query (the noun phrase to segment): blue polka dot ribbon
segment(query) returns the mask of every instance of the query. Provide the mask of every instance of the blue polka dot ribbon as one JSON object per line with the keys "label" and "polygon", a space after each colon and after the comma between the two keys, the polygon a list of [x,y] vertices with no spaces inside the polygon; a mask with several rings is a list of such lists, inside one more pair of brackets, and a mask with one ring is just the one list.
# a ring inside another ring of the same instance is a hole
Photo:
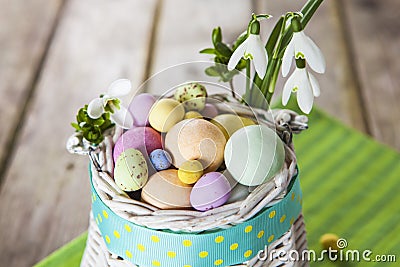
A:
{"label": "blue polka dot ribbon", "polygon": [[299,215],[301,211],[302,194],[297,174],[292,180],[290,189],[284,198],[274,205],[261,211],[254,217],[247,221],[235,226],[225,229],[196,234],[174,233],[167,231],[155,230],[134,224],[118,216],[105,205],[99,197],[92,184],[92,211],[94,217],[109,251],[141,267],[151,267],[155,266],[170,267],[187,267],[222,266],[233,265],[245,262],[256,256],[258,252],[289,230],[294,221]]}

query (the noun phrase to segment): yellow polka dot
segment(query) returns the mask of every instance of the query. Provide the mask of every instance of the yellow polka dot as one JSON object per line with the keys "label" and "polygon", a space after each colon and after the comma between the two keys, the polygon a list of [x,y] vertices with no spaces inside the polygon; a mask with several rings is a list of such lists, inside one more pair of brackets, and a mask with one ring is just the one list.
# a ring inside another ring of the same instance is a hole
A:
{"label": "yellow polka dot", "polygon": [[159,237],[154,235],[152,235],[151,238],[152,241],[156,243],[160,241]]}
{"label": "yellow polka dot", "polygon": [[286,215],[283,215],[280,219],[280,223],[283,223],[285,221],[286,217]]}
{"label": "yellow polka dot", "polygon": [[294,221],[294,220],[293,216],[290,221],[290,225],[293,225]]}
{"label": "yellow polka dot", "polygon": [[232,245],[231,243],[230,250],[236,250],[238,247],[238,243],[233,243]]}
{"label": "yellow polka dot", "polygon": [[221,259],[217,259],[214,263],[215,266],[221,265],[223,262],[223,260]]}
{"label": "yellow polka dot", "polygon": [[190,265],[185,265],[182,267],[193,267]]}
{"label": "yellow polka dot", "polygon": [[128,250],[126,250],[125,253],[128,258],[132,258],[133,257],[132,253]]}
{"label": "yellow polka dot", "polygon": [[224,237],[222,236],[218,236],[215,238],[215,241],[216,243],[220,243],[224,241]]}
{"label": "yellow polka dot", "polygon": [[272,242],[274,239],[274,235],[272,235],[268,238],[268,242]]}
{"label": "yellow polka dot", "polygon": [[293,202],[295,199],[295,193],[292,193],[292,194],[291,198]]}
{"label": "yellow polka dot", "polygon": [[275,210],[271,211],[269,214],[269,218],[273,219],[271,218],[275,217],[276,213],[276,211]]}
{"label": "yellow polka dot", "polygon": [[109,236],[107,235],[105,235],[105,239],[108,244],[110,244],[111,241]]}
{"label": "yellow polka dot", "polygon": [[297,196],[297,200],[300,204],[300,195]]}
{"label": "yellow polka dot", "polygon": [[175,258],[176,256],[176,252],[172,251],[168,251],[167,254],[169,258]]}
{"label": "yellow polka dot", "polygon": [[251,232],[253,227],[250,225],[246,227],[245,230],[246,233],[250,233]]}
{"label": "yellow polka dot", "polygon": [[244,253],[244,257],[247,258],[251,256],[252,254],[252,250],[248,250]]}
{"label": "yellow polka dot", "polygon": [[184,245],[182,246],[189,247],[192,245],[192,242],[189,240],[183,240],[182,244]]}
{"label": "yellow polka dot", "polygon": [[120,233],[117,231],[115,229],[113,233],[116,238],[120,238]]}
{"label": "yellow polka dot", "polygon": [[96,196],[97,195],[93,194],[93,201],[96,201]]}
{"label": "yellow polka dot", "polygon": [[153,266],[158,266],[156,267],[161,266],[161,263],[158,261],[157,260],[153,260],[152,263]]}
{"label": "yellow polka dot", "polygon": [[102,212],[105,219],[108,219],[108,214],[104,209]]}
{"label": "yellow polka dot", "polygon": [[102,222],[102,218],[100,214],[98,214],[98,218],[100,223]]}
{"label": "yellow polka dot", "polygon": [[145,251],[145,247],[141,244],[138,244],[137,247],[138,250],[142,252]]}
{"label": "yellow polka dot", "polygon": [[258,239],[259,237],[259,239],[263,237],[264,233],[264,231],[262,230],[258,232],[257,237]]}
{"label": "yellow polka dot", "polygon": [[96,224],[99,225],[99,221],[97,217],[96,218]]}
{"label": "yellow polka dot", "polygon": [[125,224],[124,227],[127,232],[131,232],[131,227],[127,224]]}
{"label": "yellow polka dot", "polygon": [[206,251],[202,251],[199,253],[199,256],[200,258],[204,258],[208,256],[208,252]]}

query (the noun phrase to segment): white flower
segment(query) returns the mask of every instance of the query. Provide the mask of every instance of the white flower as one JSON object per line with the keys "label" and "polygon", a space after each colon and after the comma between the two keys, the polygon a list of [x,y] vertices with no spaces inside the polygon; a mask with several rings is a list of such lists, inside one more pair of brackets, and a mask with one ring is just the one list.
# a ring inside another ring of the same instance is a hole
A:
{"label": "white flower", "polygon": [[118,99],[118,97],[124,96],[129,94],[131,90],[131,82],[126,79],[120,79],[113,82],[109,87],[106,94],[99,98],[94,99],[89,103],[87,111],[90,118],[96,119],[102,116],[105,111],[105,108],[108,104],[113,111],[110,116],[110,119],[115,123],[121,127],[127,129],[131,128],[133,124],[133,118],[129,111],[123,106],[119,104],[119,109],[111,102]]}
{"label": "white flower", "polygon": [[308,114],[311,110],[313,105],[314,97],[318,97],[320,94],[320,90],[318,82],[315,77],[304,68],[296,68],[296,69],[286,82],[284,86],[282,98],[282,104],[286,105],[290,97],[292,92],[297,92],[297,101],[300,108],[304,113]]}
{"label": "white flower", "polygon": [[259,34],[252,34],[250,33],[246,40],[241,44],[237,48],[233,53],[228,63],[228,70],[233,70],[236,66],[242,57],[252,60],[254,64],[257,74],[263,79],[265,75],[268,61],[268,57],[264,46],[260,38]]}
{"label": "white flower", "polygon": [[293,36],[290,42],[285,51],[282,61],[282,73],[283,77],[286,77],[290,70],[292,62],[292,57],[306,59],[308,64],[315,72],[320,73],[324,73],[325,71],[326,65],[324,57],[321,51],[311,38],[310,38],[302,31],[294,32]]}

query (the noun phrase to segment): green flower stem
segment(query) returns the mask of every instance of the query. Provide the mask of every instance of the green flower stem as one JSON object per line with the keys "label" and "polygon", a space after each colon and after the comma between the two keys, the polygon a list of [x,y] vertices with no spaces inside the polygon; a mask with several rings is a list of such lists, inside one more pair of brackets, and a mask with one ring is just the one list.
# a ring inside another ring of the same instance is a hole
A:
{"label": "green flower stem", "polygon": [[246,99],[247,103],[251,103],[252,95],[252,91],[254,91],[255,90],[250,90],[250,80],[251,70],[250,59],[247,59],[246,62],[246,96],[247,94]]}

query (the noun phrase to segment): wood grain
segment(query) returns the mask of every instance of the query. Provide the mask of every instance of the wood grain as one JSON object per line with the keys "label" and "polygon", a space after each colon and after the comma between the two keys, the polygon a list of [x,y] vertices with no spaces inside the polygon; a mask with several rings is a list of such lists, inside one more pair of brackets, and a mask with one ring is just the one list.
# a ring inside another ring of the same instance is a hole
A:
{"label": "wood grain", "polygon": [[[321,96],[316,99],[316,105],[348,125],[365,132],[366,128],[363,119],[361,106],[363,102],[358,98],[356,85],[354,84],[351,69],[351,63],[352,59],[348,57],[346,41],[343,34],[339,16],[335,7],[334,1],[324,1],[315,14],[305,29],[306,34],[310,36],[321,49],[325,57],[327,66],[326,73],[323,75],[315,74],[321,86]],[[275,17],[270,20],[276,20],[283,14],[289,11],[299,11],[306,1],[276,0],[269,1],[256,1],[257,12],[271,14]],[[278,93],[280,93],[285,80],[280,77],[277,87]],[[271,23],[271,28],[275,23]]]}
{"label": "wood grain", "polygon": [[0,131],[0,185],[6,168],[6,161],[10,159],[10,150],[13,144],[15,135],[19,127],[23,113],[24,108],[33,92],[32,86],[37,77],[51,37],[63,0],[57,0],[49,2],[44,0],[18,0],[14,1],[0,0],[0,114],[0,123],[2,127]]}
{"label": "wood grain", "polygon": [[146,59],[149,35],[156,1],[122,0],[118,1],[98,0],[79,1],[72,0],[67,3],[66,8],[43,68],[41,77],[37,85],[36,94],[16,147],[16,155],[10,166],[0,194],[0,257],[2,266],[30,266],[86,229],[88,224],[88,214],[90,207],[90,196],[87,158],[69,154],[65,149],[66,138],[74,132],[68,122],[74,120],[76,111],[94,97],[103,92],[114,79],[124,77],[131,79],[135,87],[140,83],[143,76]]}
{"label": "wood grain", "polygon": [[395,0],[388,0],[384,1],[374,0],[357,0],[353,1],[339,1],[344,8],[348,23],[347,27],[355,57],[353,62],[360,78],[361,95],[360,96],[365,102],[368,122],[371,129],[371,135],[376,139],[391,146],[400,151],[400,81],[399,77],[400,69],[400,22],[398,18],[400,7],[400,2]]}

